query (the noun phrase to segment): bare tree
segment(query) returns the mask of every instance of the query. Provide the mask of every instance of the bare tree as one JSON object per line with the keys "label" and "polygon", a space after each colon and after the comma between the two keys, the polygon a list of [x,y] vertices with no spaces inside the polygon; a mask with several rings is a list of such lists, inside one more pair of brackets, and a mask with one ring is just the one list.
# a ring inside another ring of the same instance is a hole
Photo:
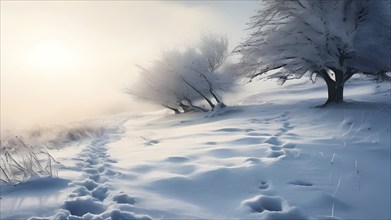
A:
{"label": "bare tree", "polygon": [[201,37],[199,48],[203,56],[207,59],[209,66],[209,71],[213,72],[217,70],[224,62],[227,59],[228,55],[228,41],[226,37],[225,36],[221,36],[209,33],[204,33]]}
{"label": "bare tree", "polygon": [[256,14],[251,18],[250,27],[253,31],[249,38],[234,50],[242,55],[241,65],[243,74],[251,78],[259,77],[264,78],[279,78],[282,83],[288,80],[316,74],[324,79],[328,88],[328,99],[324,105],[343,102],[343,91],[345,82],[351,78],[355,73],[375,74],[390,71],[391,65],[391,30],[390,1],[384,0],[375,1],[371,0],[279,0],[273,1],[265,0]]}
{"label": "bare tree", "polygon": [[172,50],[163,52],[161,58],[154,61],[152,65],[147,68],[139,66],[140,72],[140,78],[136,83],[127,89],[128,93],[139,98],[172,110],[176,113],[192,111],[207,111],[212,110],[219,104],[221,108],[225,106],[219,93],[221,91],[229,88],[232,84],[228,82],[231,80],[217,70],[224,62],[228,55],[227,49],[228,47],[227,39],[222,36],[208,34],[202,36],[199,46],[195,48],[189,48],[185,50]]}

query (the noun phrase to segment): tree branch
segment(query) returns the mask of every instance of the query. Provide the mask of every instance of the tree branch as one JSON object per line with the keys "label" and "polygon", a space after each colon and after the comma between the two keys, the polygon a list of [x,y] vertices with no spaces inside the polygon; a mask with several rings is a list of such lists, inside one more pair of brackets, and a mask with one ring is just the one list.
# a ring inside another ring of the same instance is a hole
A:
{"label": "tree branch", "polygon": [[204,78],[208,85],[209,89],[209,93],[213,96],[217,103],[221,103],[222,105],[222,101],[218,98],[217,94],[215,94],[212,83],[210,81],[205,75],[204,73],[198,70],[191,67],[188,67],[192,70],[195,71],[200,74],[200,76]]}
{"label": "tree branch", "polygon": [[204,94],[192,85],[187,81],[186,80],[183,76],[180,76],[185,83],[189,86],[195,91],[202,97],[203,97],[205,101],[209,104],[212,109],[215,107],[215,106],[211,100],[207,98]]}

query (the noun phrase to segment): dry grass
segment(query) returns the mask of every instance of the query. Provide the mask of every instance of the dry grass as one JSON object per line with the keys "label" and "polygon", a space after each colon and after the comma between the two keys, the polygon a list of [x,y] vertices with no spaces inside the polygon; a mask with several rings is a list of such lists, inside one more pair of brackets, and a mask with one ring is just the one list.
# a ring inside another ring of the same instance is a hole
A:
{"label": "dry grass", "polygon": [[53,163],[58,163],[50,154],[50,153],[41,147],[29,145],[25,143],[25,141],[20,137],[16,136],[8,140],[5,143],[1,142],[0,159],[0,181],[6,183],[16,183],[27,182],[31,177],[38,176],[57,176],[56,172],[53,168]]}
{"label": "dry grass", "polygon": [[103,127],[79,124],[71,127],[43,128],[38,128],[30,130],[23,135],[28,138],[25,138],[9,134],[2,140],[0,140],[0,182],[14,184],[26,182],[33,177],[53,176],[57,176],[57,172],[54,168],[53,164],[58,163],[49,152],[47,149],[59,149],[75,142],[79,143],[83,141],[103,135],[104,131]]}

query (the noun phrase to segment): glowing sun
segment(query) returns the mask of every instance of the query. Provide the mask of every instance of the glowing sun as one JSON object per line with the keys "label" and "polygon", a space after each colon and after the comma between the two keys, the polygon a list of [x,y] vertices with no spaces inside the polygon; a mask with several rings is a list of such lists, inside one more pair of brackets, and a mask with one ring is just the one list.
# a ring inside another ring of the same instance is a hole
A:
{"label": "glowing sun", "polygon": [[35,66],[48,68],[49,67],[57,67],[69,63],[72,57],[72,53],[70,49],[66,45],[61,42],[57,41],[44,41],[36,44],[31,47],[29,51],[28,57],[29,63]]}

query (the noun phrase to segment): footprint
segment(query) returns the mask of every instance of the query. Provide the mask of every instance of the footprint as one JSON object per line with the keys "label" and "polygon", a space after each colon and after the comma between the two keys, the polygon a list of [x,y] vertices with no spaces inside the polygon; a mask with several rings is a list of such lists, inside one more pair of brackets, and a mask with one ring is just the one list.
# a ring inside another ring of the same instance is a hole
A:
{"label": "footprint", "polygon": [[[87,158],[91,157],[92,153],[88,151],[83,151],[78,155],[82,158]],[[79,160],[81,159],[77,158],[75,159]]]}
{"label": "footprint", "polygon": [[284,127],[282,128],[276,129],[280,131],[280,133],[284,133],[288,131],[288,128]]}
{"label": "footprint", "polygon": [[269,148],[275,151],[281,150],[281,147],[277,146],[272,146]]}
{"label": "footprint", "polygon": [[265,181],[261,181],[261,182],[258,188],[261,189],[263,189],[264,190],[269,188],[269,184]]}
{"label": "footprint", "polygon": [[121,174],[121,173],[114,171],[110,169],[108,169],[104,171],[104,174],[108,176],[116,176]]}
{"label": "footprint", "polygon": [[203,144],[208,145],[217,145],[217,142],[209,141],[211,142],[206,142]]}
{"label": "footprint", "polygon": [[281,150],[271,150],[270,152],[269,150],[266,156],[266,157],[271,158],[278,158],[285,155],[286,154],[285,151]]}
{"label": "footprint", "polygon": [[213,130],[216,132],[230,132],[228,133],[237,132],[242,132],[243,130],[244,129],[234,128],[222,128],[224,129]]}
{"label": "footprint", "polygon": [[169,157],[165,160],[166,162],[177,163],[181,163],[185,162],[189,160],[189,158],[180,156],[173,156]]}
{"label": "footprint", "polygon": [[105,171],[106,170],[106,166],[104,165],[100,165],[97,169],[99,173],[101,173]]}
{"label": "footprint", "polygon": [[310,182],[302,180],[292,180],[294,181],[290,181],[289,184],[293,185],[302,186],[313,186],[314,184]]}
{"label": "footprint", "polygon": [[249,158],[244,161],[246,162],[250,162],[255,164],[259,164],[261,160],[259,158],[255,158],[251,157],[253,158]]}
{"label": "footprint", "polygon": [[110,214],[110,219],[115,220],[152,220],[152,218],[146,215],[137,215],[133,212],[129,212],[120,210],[112,210]]}
{"label": "footprint", "polygon": [[93,198],[88,196],[84,196],[82,197],[78,197],[73,200],[65,201],[64,208],[65,209],[69,211],[72,215],[75,215],[80,217],[87,213],[95,214],[99,214],[104,212],[105,210],[105,206],[101,203],[97,201]]}
{"label": "footprint", "polygon": [[98,183],[98,182],[102,182],[102,180],[100,174],[89,174],[87,173],[88,178]]}
{"label": "footprint", "polygon": [[82,170],[88,174],[95,175],[99,174],[98,170],[93,168],[84,168],[86,169]]}
{"label": "footprint", "polygon": [[84,161],[90,165],[95,165],[99,164],[100,161],[97,159],[90,158],[86,158]]}
{"label": "footprint", "polygon": [[110,163],[117,163],[117,161],[113,159],[105,159],[105,162]]}
{"label": "footprint", "polygon": [[98,185],[95,181],[91,180],[87,179],[89,180],[87,180],[81,184],[84,186],[89,190],[91,191],[97,187]]}
{"label": "footprint", "polygon": [[261,213],[266,210],[271,211],[282,211],[282,201],[281,197],[277,196],[276,196],[257,195],[256,197],[242,201],[242,206],[250,207],[251,211]]}
{"label": "footprint", "polygon": [[101,201],[103,201],[107,196],[108,188],[105,186],[99,186],[92,191],[92,196],[97,199]]}
{"label": "footprint", "polygon": [[294,133],[287,133],[284,135],[292,137],[297,137],[300,136]]}
{"label": "footprint", "polygon": [[264,142],[267,143],[274,145],[281,145],[282,144],[277,137],[271,137]]}
{"label": "footprint", "polygon": [[288,129],[292,128],[291,127],[289,122],[284,122],[283,124],[283,128]]}
{"label": "footprint", "polygon": [[70,198],[77,197],[85,196],[90,195],[91,195],[91,193],[85,186],[81,186],[79,187],[75,190],[74,190],[72,194],[69,195]]}
{"label": "footprint", "polygon": [[128,195],[122,192],[121,193],[113,197],[113,201],[114,201],[120,204],[129,204],[134,205],[136,201],[135,202],[135,198]]}
{"label": "footprint", "polygon": [[249,119],[249,122],[252,123],[257,124],[261,124],[265,121],[267,121],[267,119],[263,120],[259,119]]}
{"label": "footprint", "polygon": [[298,207],[291,206],[282,198],[278,196],[273,196],[259,195],[252,198],[242,201],[241,206],[246,208],[253,212],[258,213],[262,213],[262,219],[311,219],[307,215],[302,212]]}

